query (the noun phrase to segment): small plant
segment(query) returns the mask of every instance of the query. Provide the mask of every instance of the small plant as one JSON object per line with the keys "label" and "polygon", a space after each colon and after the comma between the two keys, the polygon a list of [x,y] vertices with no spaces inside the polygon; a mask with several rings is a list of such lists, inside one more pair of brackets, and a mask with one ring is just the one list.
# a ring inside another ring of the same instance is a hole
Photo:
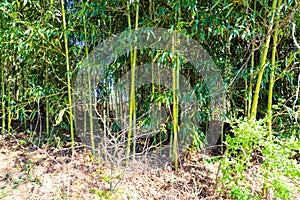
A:
{"label": "small plant", "polygon": [[295,149],[300,149],[300,145],[299,141],[296,137],[292,136],[289,138],[274,138],[273,142],[266,142],[263,149],[264,161],[262,165],[262,174],[264,178],[264,182],[263,195],[268,197],[269,191],[273,191],[275,197],[283,199],[292,199],[295,197],[294,194],[300,194],[300,165],[294,157],[293,157],[296,153]]}
{"label": "small plant", "polygon": [[33,175],[33,166],[30,160],[27,160],[26,162],[19,164],[21,165],[16,167],[20,167],[22,170],[18,177],[18,179],[14,179],[13,182],[13,183],[17,185],[14,187],[16,187],[23,181],[30,181],[36,184],[41,184],[42,182],[38,177]]}
{"label": "small plant", "polygon": [[[102,199],[109,199],[107,200],[114,199],[123,199],[125,198],[121,197],[124,193],[121,189],[118,189],[114,191],[108,190],[101,190],[97,191],[93,189],[92,191],[91,189],[91,192],[96,194],[96,196]],[[127,195],[127,199],[130,199],[129,195],[128,197]]]}
{"label": "small plant", "polygon": [[[294,194],[299,194],[300,190],[299,184],[300,182],[300,166],[295,159],[292,159],[295,154],[295,150],[300,148],[299,142],[294,136],[287,139],[272,138],[268,137],[267,127],[264,120],[255,121],[240,119],[232,123],[234,138],[228,135],[226,138],[226,144],[227,148],[221,163],[220,168],[222,172],[222,177],[219,179],[222,183],[222,187],[220,191],[226,192],[231,197],[235,199],[252,199],[271,198],[292,199]],[[255,174],[256,179],[254,181],[257,186],[261,187],[261,191],[253,192],[253,185],[249,179],[249,173],[247,170],[251,168],[257,160],[261,164],[257,174]]]}
{"label": "small plant", "polygon": [[7,190],[5,189],[1,190],[0,191],[0,198],[2,198],[6,196],[7,192]]}

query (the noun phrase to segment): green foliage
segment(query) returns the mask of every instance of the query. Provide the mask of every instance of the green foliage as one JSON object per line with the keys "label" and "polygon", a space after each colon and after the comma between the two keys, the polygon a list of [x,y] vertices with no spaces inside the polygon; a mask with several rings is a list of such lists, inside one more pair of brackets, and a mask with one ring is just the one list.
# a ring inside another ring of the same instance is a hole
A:
{"label": "green foliage", "polygon": [[[273,191],[275,197],[283,199],[292,199],[294,195],[299,194],[300,189],[299,185],[300,177],[300,165],[296,160],[295,155],[300,148],[299,140],[294,136],[287,139],[274,138],[273,140],[268,139],[267,134],[268,134],[266,124],[264,120],[256,121],[247,120],[243,119],[239,119],[232,122],[234,137],[228,135],[226,138],[227,149],[221,162],[222,175],[220,179],[222,183],[222,190],[235,199],[260,199],[265,197],[269,191]],[[253,181],[257,186],[261,188],[260,195],[255,193],[251,190]],[[249,168],[257,171],[254,177],[249,177]],[[256,162],[261,163],[261,167],[254,169]],[[259,180],[253,180],[254,178]]]}
{"label": "green foliage", "polygon": [[274,191],[274,196],[283,199],[292,199],[294,195],[300,193],[299,181],[300,183],[300,167],[299,160],[297,164],[296,155],[300,148],[299,138],[297,139],[294,135],[289,138],[282,139],[280,138],[276,138],[273,143],[265,142],[265,148],[263,148],[262,152],[264,156],[264,161],[262,165],[263,173],[265,188]]}
{"label": "green foliage", "polygon": [[[112,191],[109,190],[105,191],[107,190],[93,191],[94,190],[90,191],[93,192],[97,195],[96,196],[102,199],[104,199],[104,198],[109,200],[112,199],[121,199],[121,197],[124,193],[123,190],[119,189],[120,190]],[[127,198],[128,199],[130,199],[129,195]]]}
{"label": "green foliage", "polygon": [[[19,142],[43,145],[47,144],[58,147],[64,144],[73,123],[70,100],[71,84],[75,77],[81,61],[104,40],[125,30],[132,29],[135,21],[139,27],[161,27],[179,31],[197,41],[209,52],[221,74],[226,86],[228,112],[226,117],[234,121],[232,124],[235,137],[226,137],[227,150],[222,162],[224,187],[230,190],[229,194],[236,199],[258,198],[249,189],[251,185],[245,179],[247,168],[252,165],[254,154],[261,158],[263,190],[261,195],[272,189],[275,196],[285,199],[291,198],[291,189],[298,191],[296,187],[285,184],[285,178],[294,179],[299,177],[299,167],[292,158],[299,149],[300,126],[299,121],[299,53],[294,40],[299,40],[300,15],[299,0],[279,1],[278,5],[272,6],[274,1],[244,1],[240,0],[210,1],[183,0],[163,1],[136,1],[127,9],[128,1],[122,0],[92,1],[82,2],[77,0],[71,1],[15,1],[1,0],[0,5],[0,28],[1,134],[9,136],[23,131],[27,136]],[[178,58],[180,73],[189,80],[197,97],[198,114],[194,116],[199,123],[197,127],[190,126],[187,121],[180,124],[186,127],[185,131],[193,137],[193,147],[198,150],[202,148],[211,114],[209,91],[200,74],[195,74],[190,63],[182,58]],[[172,119],[172,91],[156,86],[149,85],[139,88],[135,93],[137,125],[146,129],[153,125],[151,119],[144,114],[155,104],[165,108],[168,113],[167,120],[156,124],[163,136],[174,130]],[[171,52],[146,50],[136,50],[136,64],[155,63],[173,68]],[[130,55],[123,55],[113,62],[106,74],[107,80],[111,79],[116,83],[131,68]],[[264,121],[233,120],[242,117],[249,117],[254,94],[259,94],[259,103],[256,109],[258,119],[262,119],[269,114],[268,119],[272,129],[272,135],[267,138],[267,131]],[[105,85],[99,90],[104,94],[100,103],[111,103],[106,99],[115,94]],[[264,63],[262,59],[267,37],[273,42],[277,38],[272,51],[267,49]],[[115,121],[111,128],[117,132],[120,127]],[[271,113],[268,109],[268,94],[271,98]],[[115,117],[125,118],[120,109]],[[290,22],[296,23],[296,30],[294,34]],[[182,101],[189,103],[193,100],[187,98]],[[261,81],[256,85],[259,75],[261,73]],[[63,27],[63,10],[66,23]],[[65,8],[61,6],[61,2],[66,2]],[[271,83],[274,84],[272,89],[268,89]],[[256,86],[260,90],[254,92]],[[286,163],[282,167],[279,163]],[[138,15],[136,11],[139,5]]]}
{"label": "green foliage", "polygon": [[[8,118],[20,119],[24,123],[24,119],[28,117],[25,111],[31,109],[36,106],[36,102],[40,100],[40,107],[49,102],[47,109],[49,115],[48,124],[55,124],[55,119],[61,110],[67,107],[66,75],[63,34],[62,17],[59,1],[52,2],[27,1],[26,4],[6,1],[0,3],[1,13],[1,45],[2,51],[1,67],[4,74],[0,77],[9,77],[2,80],[2,99],[4,104],[2,114],[3,123],[6,127],[10,124],[4,123]],[[259,65],[260,44],[266,34],[266,26],[269,22],[269,13],[271,5],[262,1],[210,1],[183,1],[152,2],[140,1],[140,8],[139,27],[156,27],[175,28],[199,42],[208,50],[218,66],[228,87],[228,96],[230,100],[230,114],[233,118],[241,115],[245,116],[248,108],[244,102],[251,100],[250,89],[255,85],[249,80],[256,77],[258,71],[255,67]],[[126,1],[119,1],[83,2],[75,1],[66,5],[66,12],[71,74],[74,78],[77,63],[103,40],[128,28],[126,13]],[[298,112],[294,105],[298,105],[299,98],[292,98],[297,89],[297,73],[298,67],[293,64],[299,62],[299,52],[295,47],[291,33],[291,26],[282,26],[296,5],[295,1],[283,2],[276,12],[282,14],[279,18],[279,42],[277,48],[277,64],[275,68],[275,78],[273,100],[276,106],[278,98],[288,100],[286,106],[296,113]],[[283,132],[293,124],[294,129],[299,128],[299,124],[295,124],[295,119],[290,119],[290,110],[286,109],[279,112],[274,121],[276,132]],[[270,68],[268,66],[263,80],[260,98],[265,99],[268,92],[267,88]],[[195,92],[201,90],[198,96],[204,107],[208,108],[208,100],[202,85],[197,85]],[[167,53],[156,51],[153,56],[155,62],[160,57],[159,63],[166,64]],[[297,28],[300,24],[299,8],[293,16]],[[253,53],[255,55],[254,62],[254,68],[250,68],[249,56]],[[262,102],[259,106],[260,113],[266,113],[266,104]],[[119,77],[121,65],[117,65],[112,68]],[[132,25],[135,15],[134,6],[130,10]],[[33,109],[32,120],[37,118],[38,109]],[[204,122],[209,120],[208,115],[209,111],[205,111]],[[142,63],[150,60],[145,57],[137,61]],[[249,47],[253,44],[256,49],[252,51]],[[50,137],[49,126],[46,132]],[[87,24],[84,30],[84,20]]]}

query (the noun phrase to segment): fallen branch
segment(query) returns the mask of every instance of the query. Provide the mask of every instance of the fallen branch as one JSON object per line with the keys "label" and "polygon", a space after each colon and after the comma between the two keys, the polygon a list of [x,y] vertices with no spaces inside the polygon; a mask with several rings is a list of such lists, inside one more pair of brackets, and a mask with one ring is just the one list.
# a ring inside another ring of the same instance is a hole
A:
{"label": "fallen branch", "polygon": [[292,26],[292,34],[295,46],[299,49],[297,50],[300,50],[300,46],[298,42],[297,41],[296,37],[295,36],[295,23],[293,22],[291,22]]}

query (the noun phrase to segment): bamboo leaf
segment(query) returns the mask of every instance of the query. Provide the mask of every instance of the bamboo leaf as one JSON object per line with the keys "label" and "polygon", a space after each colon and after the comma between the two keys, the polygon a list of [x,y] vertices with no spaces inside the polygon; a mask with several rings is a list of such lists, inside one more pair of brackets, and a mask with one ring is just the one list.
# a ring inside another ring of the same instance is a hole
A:
{"label": "bamboo leaf", "polygon": [[66,110],[66,108],[65,108],[61,110],[60,110],[59,114],[56,120],[56,122],[54,126],[55,126],[59,125],[62,121],[64,114]]}

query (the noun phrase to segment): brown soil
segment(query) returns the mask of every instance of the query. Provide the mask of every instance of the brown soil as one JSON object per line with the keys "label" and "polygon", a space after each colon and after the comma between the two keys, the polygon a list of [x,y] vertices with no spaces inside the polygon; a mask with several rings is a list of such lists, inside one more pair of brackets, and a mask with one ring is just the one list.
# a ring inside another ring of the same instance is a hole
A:
{"label": "brown soil", "polygon": [[76,154],[72,157],[69,148],[64,149],[38,148],[28,144],[21,144],[20,140],[13,138],[6,140],[0,138],[0,199],[62,199],[203,199],[216,199],[215,188],[215,182],[218,164],[205,162],[213,158],[203,154],[188,154],[182,161],[179,170],[175,172],[170,165],[166,165],[163,169],[152,169],[137,162],[132,164],[130,168],[126,170],[118,169],[111,170],[106,164],[92,159],[90,153],[79,146],[76,147]]}
{"label": "brown soil", "polygon": [[[216,160],[217,157],[198,153],[186,153],[181,159],[179,170],[175,172],[171,165],[165,165],[162,169],[158,168],[154,169],[137,161],[131,163],[131,166],[125,170],[124,168],[116,168],[110,169],[110,166],[102,162],[92,158],[90,152],[86,151],[79,143],[76,147],[76,153],[72,158],[70,148],[38,148],[27,143],[21,144],[21,140],[14,138],[6,139],[0,138],[0,199],[14,200],[19,199],[36,199],[40,200],[63,199],[155,199],[159,200],[164,199],[229,199],[221,195],[226,195],[225,191],[221,194],[216,191],[216,180],[219,164]],[[258,184],[258,180],[253,179],[259,167],[254,165],[249,173],[249,179],[252,179],[254,191],[259,191],[262,187]]]}

